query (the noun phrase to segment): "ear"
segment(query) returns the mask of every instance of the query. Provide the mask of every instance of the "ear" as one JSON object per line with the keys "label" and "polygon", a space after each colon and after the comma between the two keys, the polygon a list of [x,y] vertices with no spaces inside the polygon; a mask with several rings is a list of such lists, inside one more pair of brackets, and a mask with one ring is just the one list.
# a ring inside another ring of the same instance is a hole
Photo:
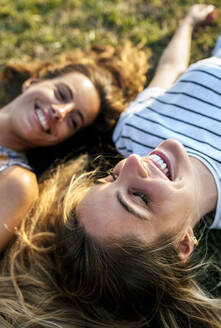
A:
{"label": "ear", "polygon": [[22,86],[22,92],[26,91],[30,86],[36,83],[40,82],[41,79],[37,77],[33,77],[35,76],[31,77],[24,82]]}
{"label": "ear", "polygon": [[181,260],[181,261],[186,262],[191,254],[194,248],[194,235],[193,230],[191,226],[188,226],[182,239],[179,241],[178,246],[178,254]]}

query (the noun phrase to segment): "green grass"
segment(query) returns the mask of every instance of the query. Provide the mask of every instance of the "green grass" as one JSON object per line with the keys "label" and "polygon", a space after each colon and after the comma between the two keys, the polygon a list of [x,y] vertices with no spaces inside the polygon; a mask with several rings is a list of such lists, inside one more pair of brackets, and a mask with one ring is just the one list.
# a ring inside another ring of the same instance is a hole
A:
{"label": "green grass", "polygon": [[[149,48],[152,53],[152,67],[149,73],[149,78],[153,74],[155,66],[162,51],[175,31],[179,19],[183,17],[189,8],[196,1],[190,0],[77,0],[0,0],[0,69],[10,59],[18,59],[29,60],[35,57],[42,57],[57,53],[70,48],[78,46],[83,48],[89,44],[103,44],[107,43],[115,45],[123,42],[124,39],[130,39],[133,44]],[[191,62],[209,56],[217,38],[221,31],[221,5],[218,13],[220,18],[214,25],[205,27],[198,27],[194,33],[192,51]],[[221,263],[220,249],[221,245],[221,232],[211,232],[208,238],[209,254],[214,256],[216,262]],[[204,278],[204,283],[217,294],[221,295],[221,285],[219,275],[209,272]],[[221,0],[207,1],[219,7]],[[205,1],[198,1],[199,4]]]}
{"label": "green grass", "polygon": [[[54,54],[66,49],[77,46],[85,47],[88,43],[97,44],[106,43],[117,44],[128,38],[136,45],[141,45],[149,47],[153,53],[153,65],[157,61],[161,52],[172,35],[178,23],[178,19],[183,17],[189,7],[195,1],[144,0],[30,0],[0,0],[0,42],[1,46],[0,57],[0,68],[8,59],[15,58],[29,59],[38,56],[44,56],[49,53]],[[196,60],[208,55],[221,28],[219,21],[213,26],[198,29],[194,34],[193,51],[192,60]],[[212,3],[219,6],[219,0]]]}

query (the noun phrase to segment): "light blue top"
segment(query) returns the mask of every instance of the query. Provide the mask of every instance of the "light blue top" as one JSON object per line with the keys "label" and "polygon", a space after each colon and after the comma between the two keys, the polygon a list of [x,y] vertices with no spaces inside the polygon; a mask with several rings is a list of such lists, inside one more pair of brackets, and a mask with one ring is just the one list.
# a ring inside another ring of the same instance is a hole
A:
{"label": "light blue top", "polygon": [[24,154],[2,146],[0,146],[0,172],[13,165],[17,165],[25,168],[31,171],[34,171],[28,163],[27,157]]}

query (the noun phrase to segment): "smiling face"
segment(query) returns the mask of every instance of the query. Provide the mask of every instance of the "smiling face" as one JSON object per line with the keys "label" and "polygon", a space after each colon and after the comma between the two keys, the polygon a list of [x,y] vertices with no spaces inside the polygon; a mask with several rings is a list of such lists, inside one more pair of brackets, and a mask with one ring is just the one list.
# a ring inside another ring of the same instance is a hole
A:
{"label": "smiling face", "polygon": [[81,129],[91,124],[95,119],[99,112],[100,104],[100,99],[97,91],[92,83],[87,77],[82,74],[77,72],[72,72],[59,77],[48,80],[44,80],[30,85],[24,92],[11,103],[11,123],[14,131],[18,138],[29,148],[44,146],[54,145],[72,136]]}
{"label": "smiling face", "polygon": [[81,224],[83,225],[87,232],[99,240],[105,239],[111,237],[123,237],[134,234],[138,238],[150,243],[154,241],[163,234],[173,232],[177,232],[186,229],[191,222],[192,217],[196,214],[196,199],[197,195],[192,167],[190,160],[183,146],[179,143],[173,140],[167,140],[159,145],[151,154],[145,157],[141,158],[137,155],[131,155],[126,159],[119,162],[115,167],[112,174],[101,180],[93,186],[79,204],[77,208],[77,215]]}

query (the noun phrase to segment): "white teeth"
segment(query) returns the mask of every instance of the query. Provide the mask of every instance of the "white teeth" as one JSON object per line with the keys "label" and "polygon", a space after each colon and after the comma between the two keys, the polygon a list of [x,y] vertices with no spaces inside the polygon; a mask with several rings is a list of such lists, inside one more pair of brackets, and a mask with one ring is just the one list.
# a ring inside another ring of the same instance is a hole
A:
{"label": "white teeth", "polygon": [[158,162],[161,166],[163,169],[167,166],[166,165],[162,160]]}
{"label": "white teeth", "polygon": [[149,156],[150,158],[156,162],[161,161],[162,161],[161,157],[155,154],[153,154]]}
{"label": "white teeth", "polygon": [[41,109],[36,109],[36,113],[40,124],[44,131],[45,129],[46,133],[49,129],[48,123],[47,122],[45,118],[43,113],[42,113]]}
{"label": "white teeth", "polygon": [[164,173],[167,174],[169,171],[167,165],[164,161],[159,155],[153,154],[149,156],[149,158],[159,165],[160,165],[161,168]]}

